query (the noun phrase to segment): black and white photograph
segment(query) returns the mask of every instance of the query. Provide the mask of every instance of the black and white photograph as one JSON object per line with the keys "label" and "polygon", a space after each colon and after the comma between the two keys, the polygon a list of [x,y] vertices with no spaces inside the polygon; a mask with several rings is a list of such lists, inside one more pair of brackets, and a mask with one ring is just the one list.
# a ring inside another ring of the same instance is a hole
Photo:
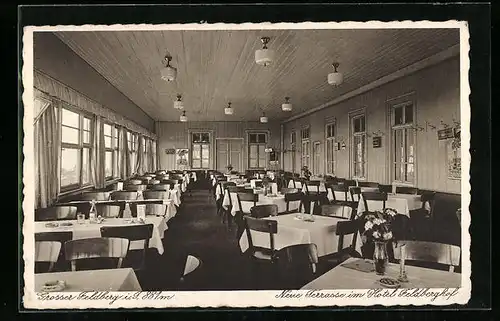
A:
{"label": "black and white photograph", "polygon": [[265,307],[407,305],[446,305],[467,303],[471,293],[469,164],[469,37],[467,23],[459,21],[374,22],[123,25],[35,26],[24,27],[22,72],[24,115],[23,215],[24,306],[37,309],[167,307]]}

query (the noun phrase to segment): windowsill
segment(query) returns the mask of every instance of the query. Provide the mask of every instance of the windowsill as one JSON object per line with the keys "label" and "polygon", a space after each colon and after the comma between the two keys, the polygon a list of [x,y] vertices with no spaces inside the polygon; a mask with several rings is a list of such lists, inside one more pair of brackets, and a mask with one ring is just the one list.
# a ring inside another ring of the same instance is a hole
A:
{"label": "windowsill", "polygon": [[87,190],[94,187],[94,185],[88,184],[81,187],[66,189],[67,190],[63,190],[59,193],[58,197],[62,197],[66,196]]}
{"label": "windowsill", "polygon": [[106,187],[113,184],[118,182],[122,180],[119,178],[110,178],[112,179],[108,179],[105,181],[105,185]]}
{"label": "windowsill", "polygon": [[397,181],[393,181],[392,184],[392,185],[399,186],[409,187],[413,187],[416,185],[413,183]]}

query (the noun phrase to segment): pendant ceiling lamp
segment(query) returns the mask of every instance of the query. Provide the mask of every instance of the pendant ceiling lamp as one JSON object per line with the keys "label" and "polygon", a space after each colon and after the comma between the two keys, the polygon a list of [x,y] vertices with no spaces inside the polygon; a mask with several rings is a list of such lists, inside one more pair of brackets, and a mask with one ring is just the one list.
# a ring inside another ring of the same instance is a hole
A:
{"label": "pendant ceiling lamp", "polygon": [[187,122],[187,117],[185,113],[185,111],[183,111],[182,115],[180,117],[180,122]]}
{"label": "pendant ceiling lamp", "polygon": [[285,112],[292,111],[292,105],[289,101],[290,97],[285,97],[285,103],[282,104],[282,111],[287,111]]}
{"label": "pendant ceiling lamp", "polygon": [[233,115],[234,110],[233,109],[231,106],[231,102],[229,102],[227,107],[224,110],[225,114],[228,115]]}
{"label": "pendant ceiling lamp", "polygon": [[266,114],[264,112],[260,118],[260,122],[263,123],[268,123],[268,117],[264,115]]}
{"label": "pendant ceiling lamp", "polygon": [[169,82],[173,81],[176,79],[177,73],[177,69],[171,66],[170,67],[170,62],[172,58],[172,57],[167,55],[166,57],[165,55],[164,61],[166,61],[166,65],[161,71],[161,78],[166,81]]}
{"label": "pendant ceiling lamp", "polygon": [[179,93],[177,96],[177,100],[175,101],[174,102],[174,108],[180,110],[181,110],[185,107],[184,106],[182,99],[182,97]]}
{"label": "pendant ceiling lamp", "polygon": [[328,82],[329,84],[334,86],[338,86],[343,83],[343,74],[339,72],[338,71],[339,64],[338,62],[334,62],[332,65],[334,68],[334,72],[328,74]]}
{"label": "pendant ceiling lamp", "polygon": [[262,36],[261,41],[263,44],[263,48],[255,51],[255,59],[256,63],[260,65],[267,66],[271,64],[273,62],[275,54],[274,50],[270,49],[267,48],[267,45],[270,39],[269,37],[263,37]]}

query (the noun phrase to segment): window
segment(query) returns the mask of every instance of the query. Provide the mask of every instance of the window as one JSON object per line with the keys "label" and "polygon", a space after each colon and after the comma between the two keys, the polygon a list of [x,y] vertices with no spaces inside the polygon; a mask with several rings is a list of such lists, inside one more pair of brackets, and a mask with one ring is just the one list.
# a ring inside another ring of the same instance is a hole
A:
{"label": "window", "polygon": [[151,149],[152,157],[152,162],[153,168],[152,168],[149,170],[155,172],[157,168],[156,167],[156,142],[154,139],[152,142],[152,151]]}
{"label": "window", "polygon": [[311,152],[310,139],[310,129],[309,127],[301,130],[301,166],[303,167],[305,166],[310,167],[310,156]]}
{"label": "window", "polygon": [[62,107],[61,138],[61,156],[60,181],[61,189],[66,190],[79,187],[90,184],[90,151],[91,147],[92,119],[80,113],[72,111]]}
{"label": "window", "polygon": [[415,179],[415,131],[413,128],[414,110],[412,102],[407,102],[402,104],[396,105],[391,108],[392,122],[392,159],[393,165],[392,174],[392,178],[394,182],[413,184]]}
{"label": "window", "polygon": [[352,116],[351,119],[352,146],[351,147],[352,151],[353,167],[353,177],[358,178],[365,178],[366,174],[366,132],[365,115],[360,115]]}
{"label": "window", "polygon": [[103,127],[105,147],[105,175],[106,179],[110,179],[119,175],[118,170],[118,130],[115,126],[110,124],[104,123]]}
{"label": "window", "polygon": [[326,173],[330,175],[335,175],[335,170],[336,166],[335,161],[335,123],[330,123],[326,125],[325,134],[326,132]]}
{"label": "window", "polygon": [[251,169],[258,169],[266,167],[267,158],[265,150],[267,145],[267,133],[248,133],[248,158],[249,162],[248,167]]}
{"label": "window", "polygon": [[295,154],[296,148],[296,133],[294,130],[291,134],[290,141],[290,147],[291,151],[290,155],[291,159],[291,165],[292,171],[295,171],[296,169],[296,152]]}
{"label": "window", "polygon": [[131,173],[128,174],[133,174],[135,170],[136,166],[137,154],[138,138],[138,134],[127,131],[127,138],[128,148],[130,155]]}
{"label": "window", "polygon": [[210,133],[203,132],[191,133],[192,167],[192,168],[201,169],[208,169],[210,165]]}

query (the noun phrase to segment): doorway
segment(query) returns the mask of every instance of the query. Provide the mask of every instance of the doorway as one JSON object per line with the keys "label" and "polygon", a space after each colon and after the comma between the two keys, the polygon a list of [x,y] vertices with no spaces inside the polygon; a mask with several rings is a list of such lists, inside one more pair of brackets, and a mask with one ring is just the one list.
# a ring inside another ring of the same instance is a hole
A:
{"label": "doorway", "polygon": [[218,138],[216,145],[216,156],[217,170],[223,172],[227,171],[227,167],[230,163],[233,167],[233,171],[241,172],[243,169],[243,160],[242,153],[243,155],[244,138]]}

